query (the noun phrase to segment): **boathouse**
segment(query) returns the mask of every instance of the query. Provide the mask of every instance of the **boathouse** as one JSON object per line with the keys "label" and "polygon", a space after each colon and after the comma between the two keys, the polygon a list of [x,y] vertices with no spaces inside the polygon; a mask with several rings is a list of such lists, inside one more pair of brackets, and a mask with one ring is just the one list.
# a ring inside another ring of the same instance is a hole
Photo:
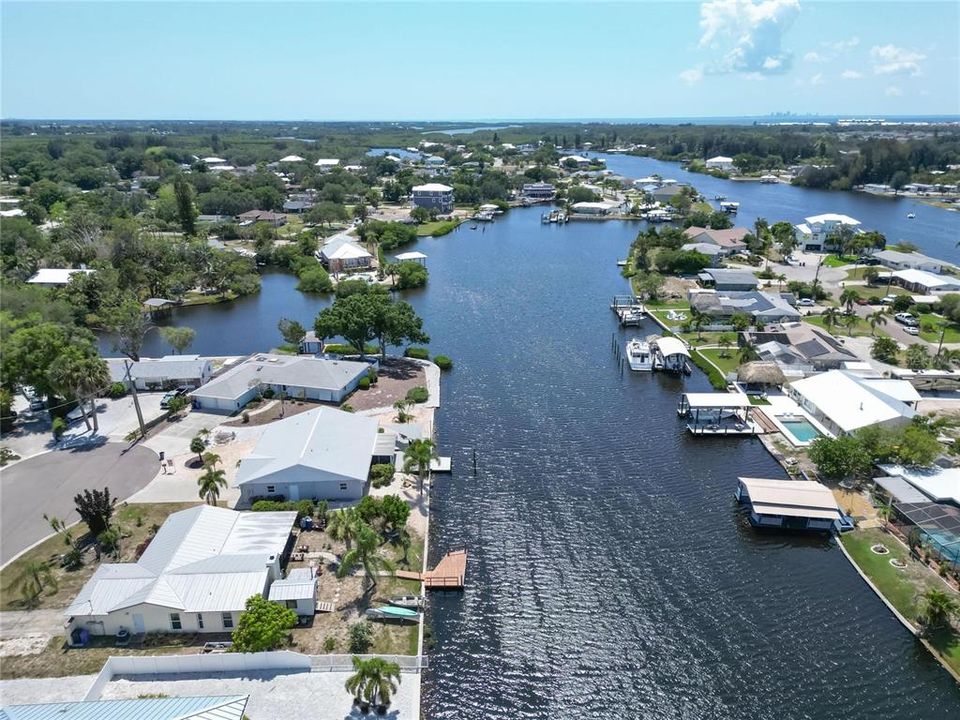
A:
{"label": "boathouse", "polygon": [[749,508],[749,520],[752,526],[825,532],[830,532],[841,523],[843,516],[831,491],[825,485],[812,481],[782,480],[740,477],[736,493],[737,499]]}
{"label": "boathouse", "polygon": [[688,431],[695,435],[752,435],[763,431],[753,420],[751,416],[753,406],[748,396],[741,393],[683,393],[678,408],[678,414],[688,420],[687,425]]}
{"label": "boathouse", "polygon": [[655,369],[678,373],[685,373],[689,374],[690,370],[689,362],[691,357],[688,349],[684,342],[674,337],[660,337],[651,343],[654,354],[654,365]]}

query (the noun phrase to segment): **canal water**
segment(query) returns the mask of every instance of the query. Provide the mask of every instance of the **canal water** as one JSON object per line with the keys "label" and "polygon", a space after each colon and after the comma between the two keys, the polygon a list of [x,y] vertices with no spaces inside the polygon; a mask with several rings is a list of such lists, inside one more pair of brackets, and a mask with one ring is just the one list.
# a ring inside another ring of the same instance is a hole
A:
{"label": "canal water", "polygon": [[[430,285],[406,296],[424,318],[433,352],[451,355],[456,368],[445,376],[438,431],[441,452],[453,457],[455,473],[438,479],[432,506],[430,559],[460,547],[469,551],[466,591],[432,594],[428,614],[433,644],[423,689],[424,713],[431,718],[871,718],[875,717],[960,718],[960,688],[910,636],[856,574],[830,539],[756,534],[738,511],[733,496],[737,475],[784,477],[781,469],[755,439],[691,439],[675,413],[680,392],[710,390],[699,371],[685,379],[621,372],[610,346],[634,334],[620,332],[608,307],[612,294],[629,290],[616,265],[640,227],[637,223],[595,222],[541,225],[539,208],[513,210],[493,223],[418,242],[415,248],[429,255]],[[241,355],[279,343],[276,322],[283,315],[307,323],[328,300],[298,294],[293,277],[267,273],[261,294],[231,304],[177,310],[168,321],[198,330],[192,353]],[[910,202],[893,201],[882,223],[866,210],[882,200],[839,193],[822,194],[824,202],[799,202],[809,191],[781,186],[734,185],[738,192],[706,189],[704,176],[694,176],[698,187],[742,200],[741,223],[753,212],[772,220],[823,212],[845,212],[890,235]],[[932,220],[924,237],[906,236],[931,253],[945,257],[956,216],[930,208]],[[685,180],[673,164],[667,173],[645,159],[615,158],[638,164],[615,171],[638,177],[653,171]],[[143,354],[154,355],[167,351],[154,332]],[[772,205],[746,193],[780,193]]]}

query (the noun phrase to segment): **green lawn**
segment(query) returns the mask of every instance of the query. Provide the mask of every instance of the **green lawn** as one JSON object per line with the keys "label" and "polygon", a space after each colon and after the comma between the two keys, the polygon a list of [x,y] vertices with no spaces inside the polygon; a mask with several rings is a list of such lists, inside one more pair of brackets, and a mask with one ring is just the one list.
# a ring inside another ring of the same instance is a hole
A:
{"label": "green lawn", "polygon": [[825,257],[822,264],[825,266],[833,268],[843,267],[852,264],[856,261],[856,258],[846,256],[842,257],[833,254]]}
{"label": "green lawn", "polygon": [[[848,336],[869,336],[874,335],[879,336],[883,335],[882,326],[878,326],[875,332],[871,333],[871,328],[868,322],[864,318],[857,317],[855,323],[852,328],[845,324],[839,324],[828,328],[825,323],[821,315],[808,315],[803,318],[804,321],[826,330],[837,337]],[[846,316],[842,319],[846,320]]]}
{"label": "green lawn", "polygon": [[[899,612],[909,620],[914,621],[918,610],[918,600],[925,591],[932,588],[946,591],[960,602],[960,596],[939,579],[930,569],[911,559],[908,551],[902,544],[878,527],[845,533],[841,537],[841,542],[860,568]],[[931,643],[941,654],[954,670],[960,671],[960,642],[956,634],[943,632],[930,638]],[[891,551],[886,555],[878,555],[870,549],[873,544],[883,544]],[[903,570],[895,569],[889,562],[894,558],[906,562],[909,566]]]}
{"label": "green lawn", "polygon": [[712,362],[724,373],[735,372],[739,366],[739,360],[737,354],[737,349],[734,345],[724,350],[717,348],[704,349],[700,350],[701,354]]}
{"label": "green lawn", "polygon": [[[946,331],[943,338],[944,343],[960,343],[960,325],[950,322],[942,316],[932,313],[920,314],[920,326],[921,330],[920,337],[926,341],[935,343],[939,342],[940,338],[941,327],[946,323]],[[936,328],[932,332],[926,329],[930,324]]]}
{"label": "green lawn", "polygon": [[[680,326],[685,322],[689,322],[691,318],[691,311],[689,305],[652,306],[654,305],[647,304],[648,311],[651,315],[655,316],[662,322],[669,326]],[[669,312],[681,312],[686,314],[687,319],[683,321],[670,320],[667,316]],[[665,309],[658,309],[662,307]]]}
{"label": "green lawn", "polygon": [[449,221],[434,221],[421,224],[416,228],[417,235],[422,237],[427,236],[437,237],[451,233],[460,223],[459,219]]}

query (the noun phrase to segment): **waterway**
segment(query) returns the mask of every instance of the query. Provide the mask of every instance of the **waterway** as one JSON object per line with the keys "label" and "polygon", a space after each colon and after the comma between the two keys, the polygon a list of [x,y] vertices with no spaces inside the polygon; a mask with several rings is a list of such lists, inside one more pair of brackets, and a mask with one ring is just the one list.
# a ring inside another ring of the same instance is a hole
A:
{"label": "waterway", "polygon": [[[446,376],[437,432],[442,453],[453,457],[455,473],[438,479],[432,509],[430,558],[463,547],[470,553],[466,591],[432,594],[428,613],[434,642],[423,688],[424,711],[429,718],[872,718],[877,717],[960,718],[960,688],[860,580],[831,540],[756,533],[739,513],[732,497],[737,475],[783,477],[782,470],[755,439],[692,439],[674,412],[680,391],[710,389],[701,373],[681,380],[656,374],[620,373],[610,343],[626,341],[607,306],[613,294],[628,290],[616,266],[639,227],[637,223],[599,222],[541,225],[539,208],[515,209],[491,224],[419,241],[414,248],[428,254],[429,287],[406,296],[425,320],[433,352],[452,355],[456,368]],[[234,303],[177,310],[169,320],[199,331],[191,352],[240,355],[279,343],[276,322],[283,315],[307,323],[329,300],[299,294],[292,276],[266,274],[261,294]],[[805,189],[725,183],[721,192],[744,203],[738,222],[830,211],[850,214],[890,235],[900,211],[867,216],[875,198],[836,193],[812,194],[819,200],[801,204]],[[910,240],[942,257],[955,221],[951,213],[931,208],[930,232]],[[637,178],[652,171],[686,180],[675,165],[658,171],[655,161],[622,158],[637,165],[610,168]],[[155,355],[167,351],[154,332],[144,354]],[[707,193],[712,178],[692,178]],[[776,194],[774,204],[760,204],[767,192]]]}

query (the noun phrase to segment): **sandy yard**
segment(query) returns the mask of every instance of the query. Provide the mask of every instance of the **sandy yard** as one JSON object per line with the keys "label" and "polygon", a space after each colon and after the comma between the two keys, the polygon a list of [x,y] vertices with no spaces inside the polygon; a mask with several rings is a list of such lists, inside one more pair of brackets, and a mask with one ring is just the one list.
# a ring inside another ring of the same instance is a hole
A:
{"label": "sandy yard", "polygon": [[367,390],[357,390],[347,399],[347,403],[356,411],[360,411],[378,408],[391,408],[396,401],[404,398],[409,390],[418,386],[427,386],[426,374],[423,366],[409,360],[396,358],[388,358],[380,366],[377,383]]}

